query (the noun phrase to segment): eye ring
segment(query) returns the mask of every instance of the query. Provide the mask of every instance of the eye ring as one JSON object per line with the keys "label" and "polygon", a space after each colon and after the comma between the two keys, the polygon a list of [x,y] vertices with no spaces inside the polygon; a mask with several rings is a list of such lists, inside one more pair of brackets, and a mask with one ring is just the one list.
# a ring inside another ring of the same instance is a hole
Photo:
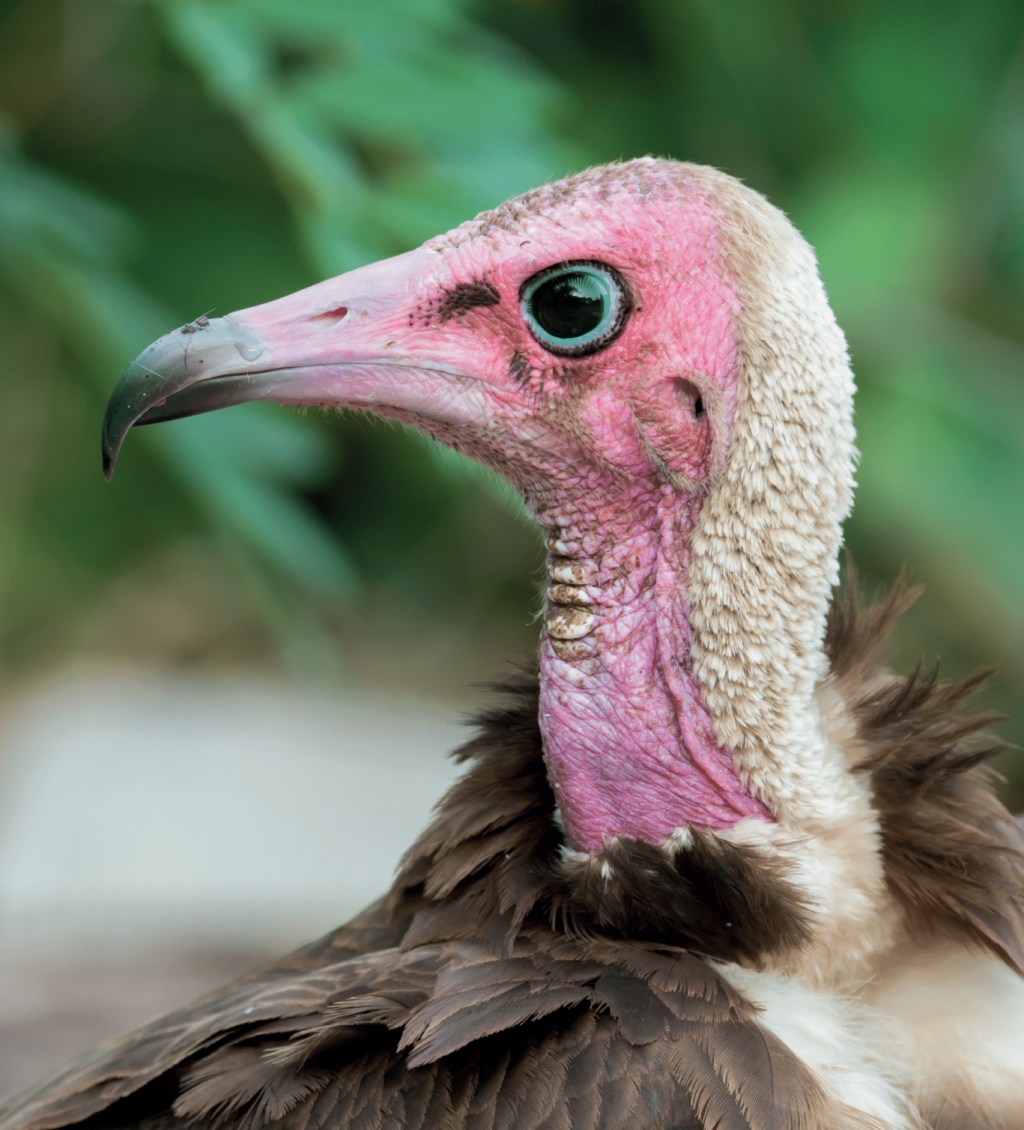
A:
{"label": "eye ring", "polygon": [[632,309],[632,299],[625,281],[615,269],[599,261],[569,261],[553,265],[528,278],[520,289],[520,311],[532,336],[546,351],[563,356],[583,356],[600,350],[620,334]]}

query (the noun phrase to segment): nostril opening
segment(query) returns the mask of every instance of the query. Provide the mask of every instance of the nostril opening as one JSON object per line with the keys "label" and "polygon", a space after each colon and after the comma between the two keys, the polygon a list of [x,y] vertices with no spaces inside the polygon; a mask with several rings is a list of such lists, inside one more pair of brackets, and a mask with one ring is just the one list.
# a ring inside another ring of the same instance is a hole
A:
{"label": "nostril opening", "polygon": [[316,316],[319,319],[340,320],[346,317],[349,311],[348,307],[341,305],[332,309],[324,311]]}
{"label": "nostril opening", "polygon": [[702,398],[698,395],[694,404],[694,413],[697,418],[701,417],[704,413],[704,406]]}

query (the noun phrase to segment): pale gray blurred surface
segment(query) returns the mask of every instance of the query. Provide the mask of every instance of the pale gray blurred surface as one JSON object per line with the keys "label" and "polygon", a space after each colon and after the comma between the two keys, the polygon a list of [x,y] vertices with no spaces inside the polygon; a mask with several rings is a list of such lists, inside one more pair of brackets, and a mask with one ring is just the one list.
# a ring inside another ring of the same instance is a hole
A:
{"label": "pale gray blurred surface", "polygon": [[387,887],[401,854],[424,824],[455,770],[446,754],[467,737],[459,706],[376,691],[316,698],[265,680],[121,671],[67,673],[4,703],[0,727],[0,1099],[95,1043],[188,1000],[275,953],[287,951],[343,922]]}
{"label": "pale gray blurred surface", "polygon": [[0,948],[0,1102],[59,1068],[100,1041],[122,1034],[150,1019],[190,1001],[260,963],[267,956],[263,952],[189,947],[156,949],[146,946],[133,953],[104,954],[89,950],[75,956]]}

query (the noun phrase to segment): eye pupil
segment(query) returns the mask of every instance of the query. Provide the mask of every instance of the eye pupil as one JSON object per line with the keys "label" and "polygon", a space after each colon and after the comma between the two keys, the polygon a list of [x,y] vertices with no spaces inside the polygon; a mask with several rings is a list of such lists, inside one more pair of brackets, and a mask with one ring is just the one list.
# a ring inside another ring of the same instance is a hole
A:
{"label": "eye pupil", "polygon": [[527,279],[520,292],[521,312],[533,337],[549,352],[565,356],[583,356],[603,348],[621,332],[631,306],[629,291],[624,281],[615,269],[597,261],[579,261],[556,264]]}
{"label": "eye pupil", "polygon": [[577,272],[553,278],[541,284],[532,296],[531,310],[539,325],[554,338],[568,340],[580,337],[598,327],[603,319],[608,301],[607,296],[593,276]]}

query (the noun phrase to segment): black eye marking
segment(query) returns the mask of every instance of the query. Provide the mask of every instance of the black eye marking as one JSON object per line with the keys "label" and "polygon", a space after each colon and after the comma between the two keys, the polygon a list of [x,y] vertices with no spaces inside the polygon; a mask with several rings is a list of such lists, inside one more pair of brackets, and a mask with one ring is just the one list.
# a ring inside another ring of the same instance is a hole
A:
{"label": "black eye marking", "polygon": [[521,383],[526,380],[529,373],[529,362],[527,357],[519,351],[514,351],[511,358],[508,371],[510,378],[517,383]]}
{"label": "black eye marking", "polygon": [[473,308],[497,305],[500,301],[500,294],[494,285],[481,278],[467,283],[461,283],[445,291],[438,305],[437,314],[439,322],[444,323],[456,317],[460,317]]}

